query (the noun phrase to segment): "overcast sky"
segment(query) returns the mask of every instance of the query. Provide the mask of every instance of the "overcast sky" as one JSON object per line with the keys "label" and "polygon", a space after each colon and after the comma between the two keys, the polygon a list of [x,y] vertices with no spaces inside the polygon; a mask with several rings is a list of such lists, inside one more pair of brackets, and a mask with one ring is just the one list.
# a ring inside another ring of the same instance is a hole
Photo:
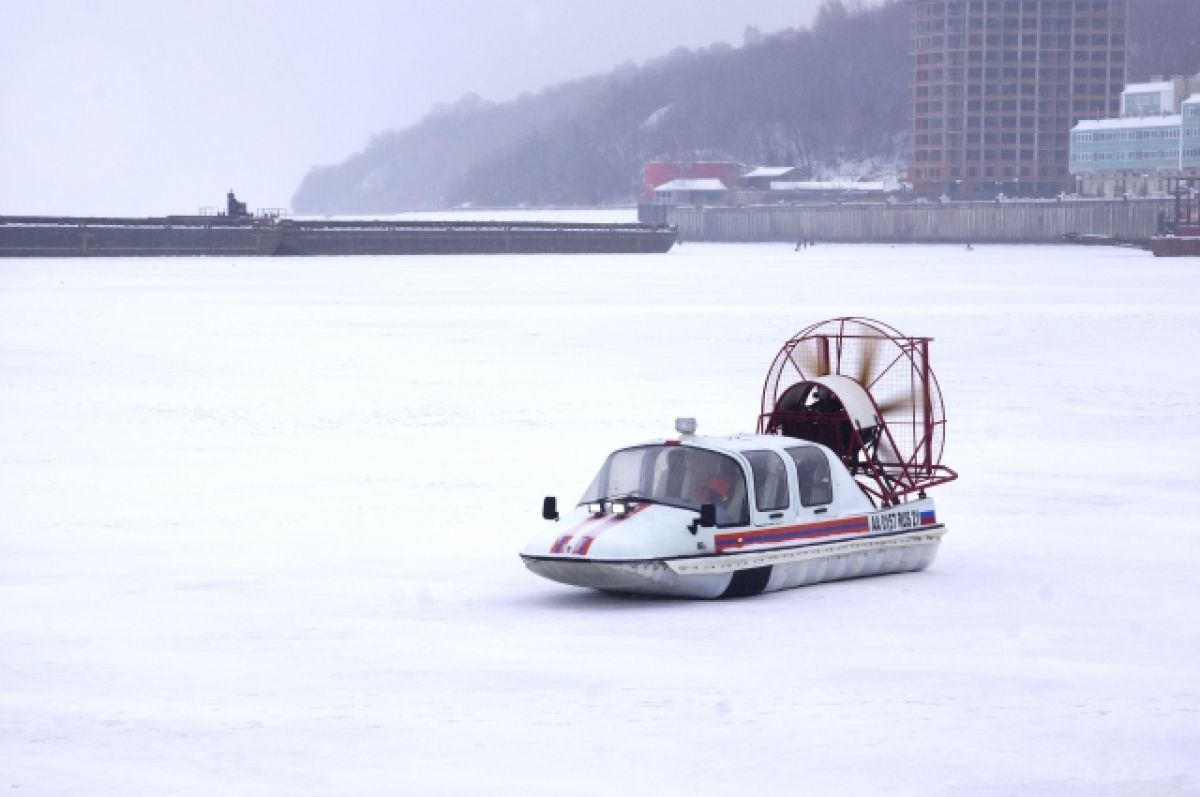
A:
{"label": "overcast sky", "polygon": [[14,2],[0,4],[0,214],[194,213],[201,205],[220,205],[231,186],[254,208],[285,206],[310,165],[336,163],[363,147],[372,134],[412,124],[437,103],[451,102],[470,91],[497,102],[565,80],[610,69],[629,59],[639,63],[681,46],[694,48],[721,41],[740,45],[747,25],[766,32],[810,24],[821,0],[438,0],[429,2],[366,0],[305,4],[266,0],[207,0],[201,3],[124,0]]}

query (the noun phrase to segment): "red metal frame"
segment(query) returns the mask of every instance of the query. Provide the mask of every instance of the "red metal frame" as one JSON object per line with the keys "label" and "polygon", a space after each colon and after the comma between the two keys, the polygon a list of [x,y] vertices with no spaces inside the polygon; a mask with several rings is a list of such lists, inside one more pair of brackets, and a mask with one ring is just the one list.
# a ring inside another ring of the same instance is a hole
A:
{"label": "red metal frame", "polygon": [[[923,498],[927,488],[957,479],[957,473],[940,463],[944,444],[944,406],[939,385],[929,363],[929,338],[904,336],[892,327],[872,319],[842,317],[812,325],[788,340],[777,354],[764,383],[758,433],[785,434],[822,443],[836,452],[864,490],[884,506],[893,505],[913,493]],[[863,387],[881,424],[859,429],[840,405],[829,412],[812,407],[782,409],[777,405],[792,387],[804,393],[814,379],[827,374],[850,376]]]}

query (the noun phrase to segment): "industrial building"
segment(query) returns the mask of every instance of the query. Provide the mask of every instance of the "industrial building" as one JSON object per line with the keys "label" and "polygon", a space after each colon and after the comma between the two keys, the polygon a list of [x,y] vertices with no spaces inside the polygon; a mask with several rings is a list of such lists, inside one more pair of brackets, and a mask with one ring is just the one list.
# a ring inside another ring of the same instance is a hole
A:
{"label": "industrial building", "polygon": [[638,220],[643,223],[664,224],[667,220],[669,207],[708,207],[762,205],[798,205],[851,202],[875,203],[894,200],[904,189],[895,179],[870,181],[849,178],[825,181],[800,179],[801,169],[789,166],[747,166],[734,162],[657,161],[645,164],[643,171],[643,188],[638,207]]}
{"label": "industrial building", "polygon": [[915,66],[913,86],[913,157],[908,176],[916,195],[957,199],[991,198],[997,196],[1052,196],[1072,189],[1069,146],[1071,130],[1079,120],[1118,115],[1118,97],[1126,81],[1126,25],[1128,0],[910,0],[914,7],[912,36]]}

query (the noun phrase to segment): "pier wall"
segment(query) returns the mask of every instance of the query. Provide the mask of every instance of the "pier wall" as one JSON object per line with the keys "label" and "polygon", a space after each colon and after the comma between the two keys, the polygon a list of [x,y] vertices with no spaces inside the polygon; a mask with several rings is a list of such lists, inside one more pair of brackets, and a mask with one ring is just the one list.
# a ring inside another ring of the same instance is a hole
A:
{"label": "pier wall", "polygon": [[0,257],[95,257],[221,255],[230,256],[271,255],[278,249],[281,237],[278,227],[262,225],[241,226],[224,223],[180,223],[170,222],[129,224],[117,219],[78,220],[56,219],[9,222],[0,216]]}
{"label": "pier wall", "polygon": [[668,252],[676,241],[676,230],[665,226],[619,223],[602,223],[458,221],[311,220],[307,221],[243,219],[232,217],[91,218],[0,216],[0,257],[98,257],[217,255],[231,256],[314,255],[515,254],[658,253]]}
{"label": "pier wall", "polygon": [[740,242],[819,241],[912,243],[1060,243],[1067,234],[1110,236],[1130,240],[1147,239],[1157,232],[1160,215],[1171,211],[1173,199],[1132,199],[1120,200],[1013,201],[916,204],[852,204],[803,206],[673,207],[667,211],[668,223],[678,226],[680,241]]}

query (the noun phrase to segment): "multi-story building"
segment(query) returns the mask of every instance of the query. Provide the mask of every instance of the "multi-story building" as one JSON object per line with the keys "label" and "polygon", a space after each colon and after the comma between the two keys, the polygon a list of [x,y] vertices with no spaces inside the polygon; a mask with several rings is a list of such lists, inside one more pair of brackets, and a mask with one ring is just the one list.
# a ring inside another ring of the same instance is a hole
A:
{"label": "multi-story building", "polygon": [[915,6],[913,20],[915,71],[913,86],[913,157],[908,176],[917,194],[967,199],[1005,195],[1048,196],[1071,189],[1069,148],[1070,130],[1078,120],[1117,114],[1117,95],[1126,82],[1125,35],[1128,0],[908,0]]}
{"label": "multi-story building", "polygon": [[1200,75],[1192,78],[1155,79],[1148,83],[1130,85],[1121,93],[1120,118],[1080,120],[1071,133],[1071,172],[1077,183],[1076,190],[1086,196],[1150,196],[1168,193],[1172,185],[1169,178],[1200,176],[1200,92]]}
{"label": "multi-story building", "polygon": [[[1181,124],[1181,145],[1183,149],[1183,157],[1186,163],[1200,162],[1200,95],[1194,95],[1182,103]],[[1193,165],[1188,167],[1196,170],[1196,174],[1200,176],[1200,171]]]}

